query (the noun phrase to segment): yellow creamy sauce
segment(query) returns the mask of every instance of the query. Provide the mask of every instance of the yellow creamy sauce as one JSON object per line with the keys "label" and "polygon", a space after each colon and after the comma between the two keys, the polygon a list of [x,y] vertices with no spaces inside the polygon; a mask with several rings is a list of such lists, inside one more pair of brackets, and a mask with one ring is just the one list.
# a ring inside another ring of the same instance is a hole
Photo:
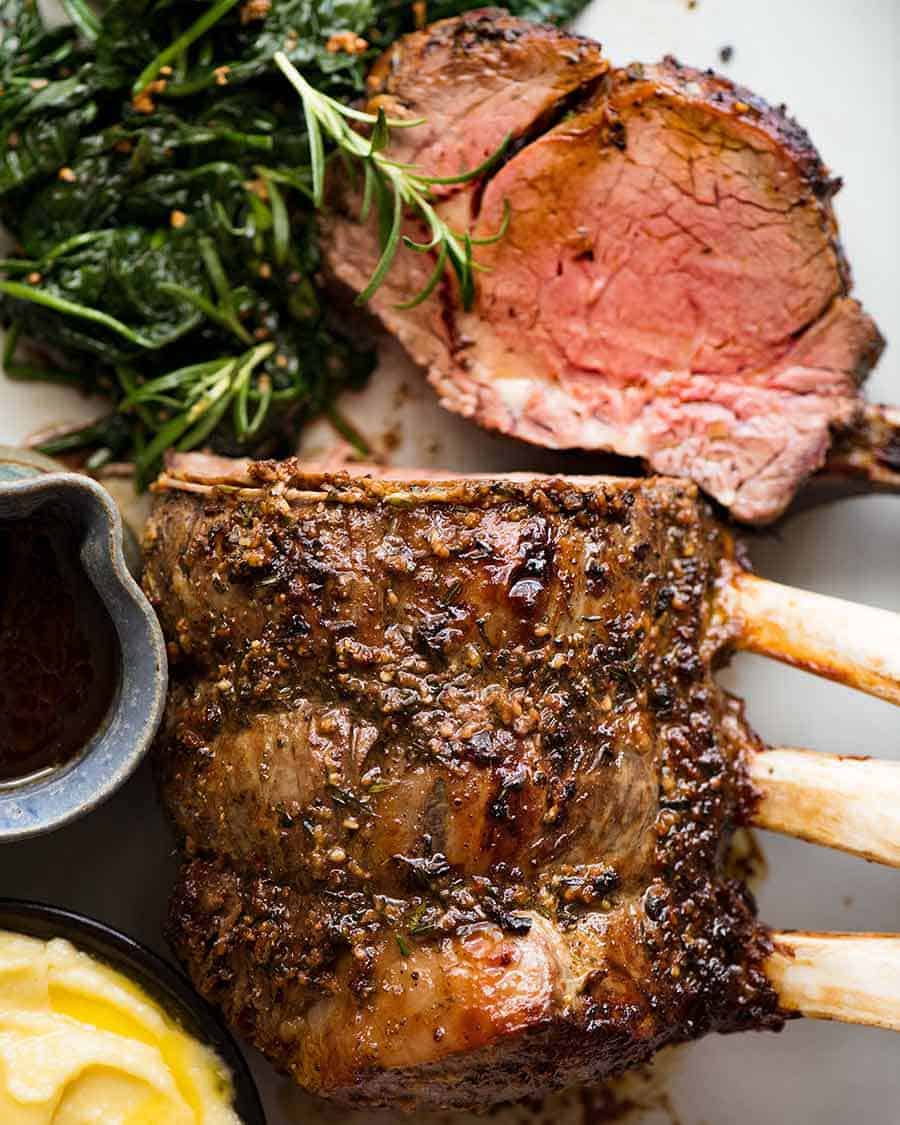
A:
{"label": "yellow creamy sauce", "polygon": [[9,1125],[238,1125],[228,1070],[213,1051],[186,1033],[147,995],[130,980],[60,939],[47,942],[0,930],[0,1123]]}

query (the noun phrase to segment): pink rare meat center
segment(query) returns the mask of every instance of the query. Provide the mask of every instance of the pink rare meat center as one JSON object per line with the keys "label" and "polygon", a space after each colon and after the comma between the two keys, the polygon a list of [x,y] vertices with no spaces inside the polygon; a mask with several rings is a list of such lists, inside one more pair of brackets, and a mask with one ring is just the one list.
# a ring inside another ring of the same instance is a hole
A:
{"label": "pink rare meat center", "polygon": [[[692,478],[743,520],[763,522],[780,515],[805,477],[822,465],[834,432],[855,423],[863,407],[857,388],[883,345],[876,326],[852,298],[830,199],[837,188],[805,133],[783,113],[714,74],[665,62],[612,71],[595,43],[490,11],[436,24],[399,42],[372,73],[373,104],[394,115],[425,118],[425,125],[398,134],[394,154],[443,177],[479,164],[507,136],[511,143],[503,159],[479,184],[440,189],[439,208],[452,227],[490,237],[510,218],[504,238],[478,249],[477,297],[472,310],[463,310],[452,277],[423,305],[405,313],[395,306],[424,285],[434,264],[421,256],[401,255],[371,306],[427,371],[444,404],[486,426],[552,448],[606,449],[643,459],[656,471]],[[347,218],[334,219],[326,233],[326,255],[336,277],[361,290],[379,256],[375,230],[355,223],[353,200],[345,200]]]}

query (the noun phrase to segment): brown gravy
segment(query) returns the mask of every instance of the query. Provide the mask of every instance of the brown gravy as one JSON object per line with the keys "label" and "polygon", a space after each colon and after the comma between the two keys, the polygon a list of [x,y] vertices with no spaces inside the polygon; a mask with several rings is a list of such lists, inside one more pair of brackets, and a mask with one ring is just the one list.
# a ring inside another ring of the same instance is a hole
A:
{"label": "brown gravy", "polygon": [[113,700],[119,682],[118,651],[115,628],[104,605],[79,564],[79,535],[61,513],[47,509],[24,519],[0,520],[0,784],[8,783],[58,767],[73,759],[100,727]]}

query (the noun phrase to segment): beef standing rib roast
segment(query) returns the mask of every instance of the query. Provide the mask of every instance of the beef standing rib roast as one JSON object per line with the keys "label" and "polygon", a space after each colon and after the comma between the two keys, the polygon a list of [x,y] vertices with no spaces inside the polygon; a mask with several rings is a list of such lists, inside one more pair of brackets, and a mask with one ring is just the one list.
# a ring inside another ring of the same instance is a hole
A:
{"label": "beef standing rib roast", "polygon": [[[509,137],[507,157],[476,183],[439,189],[440,209],[454,227],[484,237],[499,231],[509,206],[509,230],[496,244],[477,248],[479,272],[474,307],[463,310],[454,278],[448,276],[424,305],[405,312],[396,306],[423,288],[435,263],[428,255],[400,254],[371,306],[427,373],[445,405],[491,428],[543,446],[608,450],[644,460],[654,471],[692,478],[743,521],[766,522],[780,515],[804,479],[823,465],[834,439],[838,445],[831,469],[900,490],[900,422],[896,414],[865,405],[858,388],[884,345],[875,324],[854,298],[830,200],[838,188],[805,132],[784,113],[723,78],[673,61],[614,69],[591,40],[487,9],[435,24],[398,41],[372,70],[368,108],[396,118],[425,118],[424,125],[395,132],[390,154],[438,177],[477,167]],[[358,292],[364,289],[380,255],[375,226],[357,224],[358,200],[350,194],[325,229],[326,256],[333,274]]]}
{"label": "beef standing rib roast", "polygon": [[758,824],[900,866],[900,765],[763,747],[712,673],[733,646],[750,647],[900,702],[900,625],[895,615],[769,584],[744,570],[736,544],[689,482],[667,479],[379,479],[304,471],[296,461],[230,464],[189,455],[162,475],[146,537],[145,589],[160,615],[170,654],[170,698],[156,757],[164,798],[182,842],[183,865],[171,908],[169,936],[199,990],[255,1045],[306,1089],[351,1105],[476,1107],[601,1077],[647,1058],[662,1045],[716,1031],[777,1027],[797,1013],[900,1027],[900,940],[896,936],[776,934],[757,921],[750,892],[728,870],[729,841],[736,825]]}

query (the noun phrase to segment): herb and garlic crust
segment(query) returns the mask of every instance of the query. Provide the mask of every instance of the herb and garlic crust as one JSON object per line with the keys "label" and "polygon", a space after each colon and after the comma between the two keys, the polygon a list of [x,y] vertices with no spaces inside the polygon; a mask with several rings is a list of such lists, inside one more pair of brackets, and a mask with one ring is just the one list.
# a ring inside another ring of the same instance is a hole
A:
{"label": "herb and garlic crust", "polygon": [[608,1074],[645,1058],[664,1044],[716,1030],[780,1026],[777,1001],[760,967],[770,945],[746,888],[722,870],[731,830],[748,816],[754,797],[740,758],[755,743],[736,702],[715,684],[711,667],[729,638],[714,601],[734,547],[691,485],[675,481],[453,480],[414,483],[307,473],[290,461],[253,463],[217,483],[189,466],[163,476],[147,534],[145,587],[160,616],[170,649],[172,692],[156,756],[164,797],[182,839],[184,864],[172,904],[170,936],[199,990],[223,1010],[233,1025],[307,1089],[351,1104],[474,1107]]}

